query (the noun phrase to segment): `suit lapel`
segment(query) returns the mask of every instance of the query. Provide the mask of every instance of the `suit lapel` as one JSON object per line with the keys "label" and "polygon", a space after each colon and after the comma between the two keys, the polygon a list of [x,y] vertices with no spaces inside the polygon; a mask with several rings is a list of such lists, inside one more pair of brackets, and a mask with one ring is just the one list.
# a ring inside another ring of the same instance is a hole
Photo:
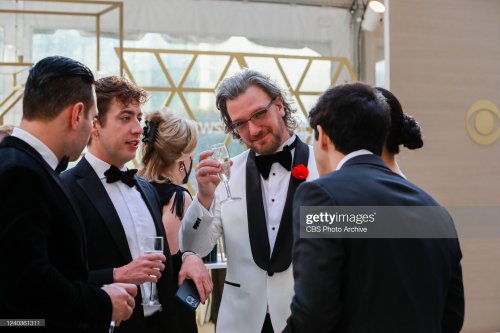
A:
{"label": "suit lapel", "polygon": [[250,151],[248,155],[246,166],[246,191],[247,213],[247,218],[252,255],[255,263],[262,269],[267,271],[269,266],[270,252],[270,246],[268,236],[266,220],[262,197],[261,178],[255,163],[255,151]]}
{"label": "suit lapel", "polygon": [[132,257],[129,248],[125,232],[115,208],[101,181],[93,169],[85,158],[82,158],[75,168],[77,168],[76,172],[83,177],[76,181],[86,194],[98,212],[105,225],[106,225],[122,256],[128,262],[132,261]]}
{"label": "suit lapel", "polygon": [[168,295],[173,293],[171,286],[176,284],[176,281],[173,281],[173,273],[172,258],[170,252],[169,246],[162,220],[162,211],[160,202],[155,189],[151,186],[149,186],[145,180],[136,175],[135,176],[137,183],[137,188],[146,204],[154,222],[157,236],[162,236],[164,240],[164,254],[168,260],[165,263],[165,270],[162,274],[162,277],[157,284],[158,290],[158,295],[161,302],[166,308],[164,311],[169,311],[172,305],[171,300],[173,298]]}
{"label": "suit lapel", "polygon": [[4,139],[4,143],[11,146],[23,151],[29,155],[43,167],[49,174],[53,180],[59,187],[65,195],[70,206],[73,212],[76,217],[77,223],[79,226],[82,244],[82,257],[87,268],[87,252],[86,245],[85,230],[82,215],[81,217],[80,210],[76,206],[73,196],[66,188],[59,178],[59,176],[33,147],[17,137],[10,136]]}
{"label": "suit lapel", "polygon": [[[52,172],[51,173],[52,177],[62,190],[69,199],[70,204],[74,211],[76,216],[77,216],[78,224],[80,228],[82,236],[86,235],[83,219],[81,215],[80,211],[75,205],[76,200],[71,192],[67,190],[66,186],[62,182],[58,174],[54,171],[47,165]],[[87,252],[87,248],[86,237],[82,237],[83,249],[83,255],[85,262],[86,267],[88,267]]]}
{"label": "suit lapel", "polygon": [[137,188],[140,193],[150,212],[154,222],[157,235],[164,237],[164,248],[168,248],[168,244],[165,235],[162,219],[161,213],[161,209],[159,205],[158,200],[156,200],[155,195],[151,190],[146,184],[144,180],[136,175],[135,177],[137,181]]}
{"label": "suit lapel", "polygon": [[[261,178],[259,173],[255,164],[255,152],[250,151],[247,159],[246,170],[246,187],[247,217],[250,241],[253,259],[260,268],[267,271],[271,275],[276,272],[281,272],[285,270],[290,266],[293,240],[292,225],[292,207],[294,194],[297,188],[303,181],[290,176],[288,191],[280,226],[277,236],[272,255],[271,254],[264,208],[262,197]],[[309,147],[297,137],[297,144],[295,148],[293,167],[303,163],[306,167],[309,159]]]}
{"label": "suit lapel", "polygon": [[[293,177],[290,172],[290,178],[285,205],[272,255],[270,260],[269,271],[272,272],[281,272],[285,270],[290,266],[292,253],[293,235],[292,221],[293,217],[292,210],[293,200],[295,192],[299,185],[304,181]],[[298,138],[294,156],[293,167],[302,164],[306,166],[308,165],[309,155],[309,147]]]}

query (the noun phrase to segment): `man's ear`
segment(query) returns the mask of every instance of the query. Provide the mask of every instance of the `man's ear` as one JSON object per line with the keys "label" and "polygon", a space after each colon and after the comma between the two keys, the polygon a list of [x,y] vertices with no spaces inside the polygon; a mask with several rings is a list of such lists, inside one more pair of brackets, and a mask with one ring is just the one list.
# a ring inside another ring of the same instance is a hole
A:
{"label": "man's ear", "polygon": [[93,119],[91,134],[91,137],[98,137],[99,135],[99,128],[101,127],[98,119],[96,118]]}
{"label": "man's ear", "polygon": [[283,117],[284,117],[286,113],[285,110],[283,101],[281,97],[276,97],[274,103],[276,107],[277,107],[279,111],[278,111],[280,116]]}
{"label": "man's ear", "polygon": [[317,125],[316,129],[318,132],[318,144],[321,149],[326,151],[332,143],[329,137],[326,132],[325,132],[321,126],[322,125]]}
{"label": "man's ear", "polygon": [[79,102],[70,107],[70,125],[71,129],[75,130],[79,128],[81,122],[84,120],[85,116],[84,114],[85,108],[84,104],[81,102]]}

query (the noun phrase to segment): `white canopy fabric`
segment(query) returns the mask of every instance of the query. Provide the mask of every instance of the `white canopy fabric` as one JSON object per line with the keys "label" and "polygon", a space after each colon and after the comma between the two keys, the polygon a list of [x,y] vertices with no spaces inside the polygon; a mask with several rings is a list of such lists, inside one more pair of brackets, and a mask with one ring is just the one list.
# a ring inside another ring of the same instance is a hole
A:
{"label": "white canopy fabric", "polygon": [[[204,41],[220,41],[233,36],[243,36],[259,44],[281,47],[308,47],[326,56],[344,56],[352,61],[353,47],[351,23],[351,16],[348,10],[338,8],[266,3],[206,0],[124,0],[125,37],[152,32],[167,34],[173,37]],[[95,30],[95,20],[90,17],[42,15],[28,15],[0,14],[0,20],[4,28],[7,42],[14,25],[21,29],[25,40],[30,34],[37,30],[76,29],[90,32]],[[44,2],[30,2],[5,0],[0,2],[0,8],[39,9],[66,11],[98,12],[105,7],[99,5]],[[103,33],[118,34],[118,10],[103,15],[101,29]]]}

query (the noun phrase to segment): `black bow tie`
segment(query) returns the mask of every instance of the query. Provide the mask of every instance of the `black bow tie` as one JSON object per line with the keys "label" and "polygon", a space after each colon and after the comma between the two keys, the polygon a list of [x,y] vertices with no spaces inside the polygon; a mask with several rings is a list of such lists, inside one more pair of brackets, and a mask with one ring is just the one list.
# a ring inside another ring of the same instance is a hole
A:
{"label": "black bow tie", "polygon": [[284,146],[283,150],[271,155],[260,155],[255,157],[256,166],[263,178],[267,180],[273,163],[277,162],[281,164],[285,169],[289,171],[291,170],[292,160],[291,150],[295,147],[297,139],[290,145]]}
{"label": "black bow tie", "polygon": [[120,180],[124,183],[130,187],[132,187],[137,184],[137,182],[134,176],[136,174],[137,170],[138,169],[132,169],[125,171],[120,171],[116,166],[112,165],[110,167],[104,174],[106,177],[106,182],[108,183],[112,183],[116,182]]}
{"label": "black bow tie", "polygon": [[69,160],[69,157],[65,155],[62,158],[59,162],[55,169],[55,172],[59,174],[67,169],[68,164]]}

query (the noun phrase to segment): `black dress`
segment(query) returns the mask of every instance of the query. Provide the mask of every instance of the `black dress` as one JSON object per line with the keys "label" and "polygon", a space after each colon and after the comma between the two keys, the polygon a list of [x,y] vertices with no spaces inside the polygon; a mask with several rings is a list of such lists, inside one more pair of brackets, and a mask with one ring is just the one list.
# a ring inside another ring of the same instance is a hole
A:
{"label": "black dress", "polygon": [[160,198],[161,205],[164,206],[168,204],[175,193],[174,200],[172,207],[172,213],[175,213],[181,220],[183,216],[185,202],[184,201],[184,192],[188,193],[191,196],[188,190],[181,186],[174,184],[170,182],[163,183],[159,183],[151,182],[151,183],[157,191]]}
{"label": "black dress", "polygon": [[[173,197],[172,211],[170,211],[182,219],[185,205],[184,192],[189,193],[189,191],[183,187],[169,182],[163,183],[159,183],[151,182],[151,183],[158,193],[162,207],[168,204]],[[189,309],[182,303],[176,299],[178,307],[178,323],[179,331],[183,333],[198,333],[196,322],[195,312]],[[176,277],[175,281],[178,281],[178,277],[180,269],[180,265],[174,265],[174,272]]]}

